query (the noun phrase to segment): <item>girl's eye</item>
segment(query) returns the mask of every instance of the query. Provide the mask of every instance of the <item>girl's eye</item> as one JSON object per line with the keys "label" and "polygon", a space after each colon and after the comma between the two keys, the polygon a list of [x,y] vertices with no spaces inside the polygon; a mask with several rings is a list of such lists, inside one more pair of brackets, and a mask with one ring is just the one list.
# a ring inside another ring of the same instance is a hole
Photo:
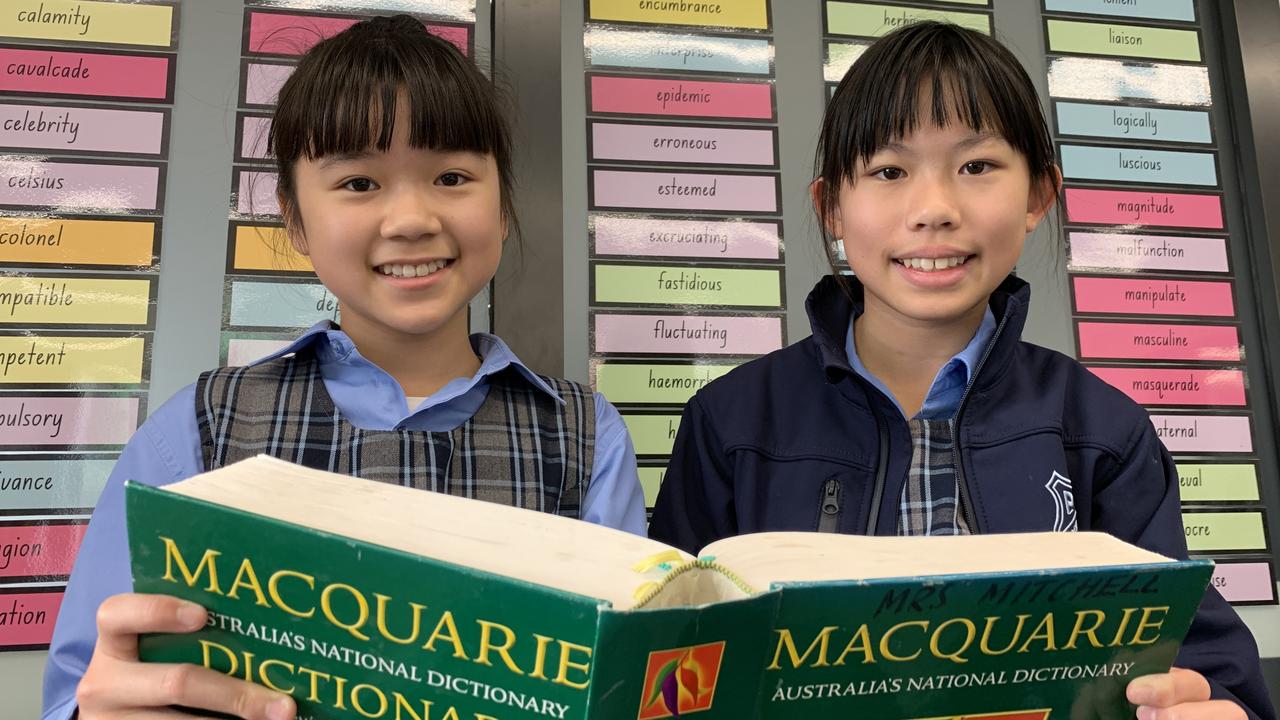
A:
{"label": "girl's eye", "polygon": [[965,174],[978,175],[982,174],[991,169],[991,164],[986,161],[971,161],[964,164],[963,169]]}
{"label": "girl's eye", "polygon": [[886,167],[872,173],[872,177],[877,177],[886,180],[896,180],[901,178],[906,174],[901,168],[893,167]]}
{"label": "girl's eye", "polygon": [[455,187],[461,185],[465,182],[465,178],[460,173],[450,172],[442,175],[437,181],[442,185],[448,187]]}
{"label": "girl's eye", "polygon": [[376,184],[371,180],[367,178],[354,178],[344,183],[342,187],[355,192],[362,193],[367,192],[376,188]]}

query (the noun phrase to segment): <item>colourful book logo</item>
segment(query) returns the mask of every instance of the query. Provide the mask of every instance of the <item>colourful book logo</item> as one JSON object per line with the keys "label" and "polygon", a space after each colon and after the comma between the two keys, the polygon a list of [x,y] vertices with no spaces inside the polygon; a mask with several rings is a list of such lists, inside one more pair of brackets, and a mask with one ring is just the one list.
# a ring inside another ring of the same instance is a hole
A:
{"label": "colourful book logo", "polygon": [[677,717],[711,708],[725,645],[724,641],[715,643],[652,652],[649,656],[643,688],[644,688],[638,720]]}

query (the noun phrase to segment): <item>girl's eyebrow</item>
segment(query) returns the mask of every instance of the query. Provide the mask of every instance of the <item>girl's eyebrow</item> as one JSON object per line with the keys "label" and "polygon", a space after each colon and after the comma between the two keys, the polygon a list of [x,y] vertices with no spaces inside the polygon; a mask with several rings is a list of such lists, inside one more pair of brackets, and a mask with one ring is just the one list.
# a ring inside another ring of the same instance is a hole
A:
{"label": "girl's eyebrow", "polygon": [[[1000,141],[1004,139],[1001,134],[989,131],[977,132],[966,138],[956,142],[954,146],[956,150],[967,150],[990,141]],[[913,150],[905,144],[899,141],[890,141],[881,146],[880,151],[887,151],[907,155],[913,154]]]}
{"label": "girl's eyebrow", "polygon": [[336,164],[347,162],[355,161],[368,158],[371,154],[365,150],[360,152],[340,153],[325,156],[319,163],[320,169],[326,169]]}
{"label": "girl's eyebrow", "polygon": [[995,132],[985,131],[987,132],[976,133],[969,137],[956,143],[956,149],[968,149],[989,141],[999,141],[1004,139],[1001,134]]}

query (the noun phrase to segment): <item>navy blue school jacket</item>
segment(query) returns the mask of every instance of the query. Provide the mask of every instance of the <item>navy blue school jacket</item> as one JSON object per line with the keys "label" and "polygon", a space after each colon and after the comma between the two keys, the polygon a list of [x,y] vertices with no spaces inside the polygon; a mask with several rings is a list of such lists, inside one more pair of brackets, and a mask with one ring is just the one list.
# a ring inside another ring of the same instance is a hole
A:
{"label": "navy blue school jacket", "polygon": [[[744,365],[704,387],[687,403],[650,526],[651,537],[693,553],[714,540],[745,533],[790,530],[895,535],[897,510],[912,454],[908,425],[890,399],[861,378],[850,368],[844,342],[852,314],[861,312],[862,287],[851,281],[852,300],[830,275],[818,283],[806,302],[812,329],[811,337]],[[1019,340],[1031,296],[1028,284],[1011,276],[996,291],[989,302],[999,325],[956,415],[961,508],[977,533],[1001,533],[1079,529],[1101,531],[1160,554],[1181,559],[1187,556],[1175,467],[1145,410],[1066,356]],[[1210,679],[1214,697],[1238,701],[1254,719],[1275,719],[1262,676],[1256,642],[1234,611],[1212,587],[1206,594],[1177,663],[1200,672]]]}

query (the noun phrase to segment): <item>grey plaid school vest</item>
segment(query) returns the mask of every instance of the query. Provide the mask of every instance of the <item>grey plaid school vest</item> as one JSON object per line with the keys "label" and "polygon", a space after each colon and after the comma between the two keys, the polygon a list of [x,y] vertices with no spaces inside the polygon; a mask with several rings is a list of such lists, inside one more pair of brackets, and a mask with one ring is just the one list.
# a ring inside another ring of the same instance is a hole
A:
{"label": "grey plaid school vest", "polygon": [[327,392],[313,352],[304,351],[254,366],[218,369],[202,374],[197,384],[195,403],[206,471],[263,453],[297,464],[337,473],[579,518],[582,499],[591,478],[595,437],[595,400],[590,390],[570,381],[542,378],[567,402],[561,405],[510,367],[489,377],[490,392],[475,414],[452,431],[368,430],[355,427],[341,415]]}

